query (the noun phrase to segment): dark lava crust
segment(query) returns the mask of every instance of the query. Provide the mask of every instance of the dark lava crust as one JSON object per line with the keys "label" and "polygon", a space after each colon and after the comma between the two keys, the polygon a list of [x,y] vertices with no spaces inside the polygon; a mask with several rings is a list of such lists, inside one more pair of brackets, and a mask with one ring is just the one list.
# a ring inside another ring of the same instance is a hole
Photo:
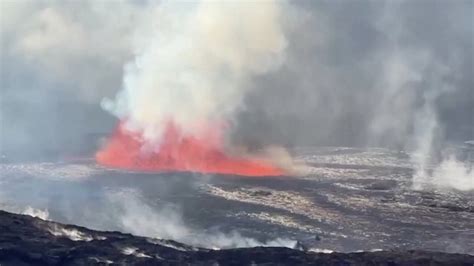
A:
{"label": "dark lava crust", "polygon": [[330,254],[307,252],[287,248],[273,247],[264,247],[218,250],[212,250],[192,247],[168,240],[161,240],[135,236],[118,232],[100,232],[77,226],[61,224],[27,216],[0,211],[0,265],[105,265],[110,264],[131,265],[474,265],[474,256],[468,255],[421,251],[405,251],[397,250],[373,252],[341,253],[334,253]]}

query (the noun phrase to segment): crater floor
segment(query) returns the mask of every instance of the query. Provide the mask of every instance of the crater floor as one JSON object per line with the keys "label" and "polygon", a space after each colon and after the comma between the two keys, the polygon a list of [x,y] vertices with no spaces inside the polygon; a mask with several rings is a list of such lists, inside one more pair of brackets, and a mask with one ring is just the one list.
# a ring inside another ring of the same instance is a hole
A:
{"label": "crater floor", "polygon": [[75,224],[99,230],[118,230],[148,237],[172,239],[192,245],[210,248],[226,248],[265,245],[292,246],[297,242],[308,250],[319,251],[353,252],[361,250],[418,249],[433,251],[474,254],[474,193],[451,190],[433,190],[417,191],[412,188],[412,178],[413,170],[407,154],[383,149],[327,148],[302,148],[295,151],[297,160],[309,166],[309,174],[302,176],[264,177],[247,177],[182,173],[142,173],[107,169],[88,161],[75,162],[11,163],[0,164],[0,208],[19,213],[27,213],[63,223]]}

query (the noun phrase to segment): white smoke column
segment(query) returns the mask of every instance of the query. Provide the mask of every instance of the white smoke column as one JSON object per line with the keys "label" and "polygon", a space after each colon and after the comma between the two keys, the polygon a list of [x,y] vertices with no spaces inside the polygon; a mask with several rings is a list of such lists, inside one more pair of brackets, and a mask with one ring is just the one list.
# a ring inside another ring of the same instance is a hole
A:
{"label": "white smoke column", "polygon": [[442,157],[440,162],[434,162],[432,157],[435,151],[436,135],[440,131],[437,118],[431,104],[431,103],[424,107],[423,111],[417,115],[415,127],[417,131],[415,136],[417,147],[415,153],[411,155],[411,160],[414,164],[415,170],[413,177],[413,189],[427,189],[431,188],[446,189],[452,188],[465,191],[474,190],[474,173],[473,168],[468,161],[464,162],[457,160],[454,154],[450,153]]}
{"label": "white smoke column", "polygon": [[252,77],[275,69],[281,64],[286,43],[281,24],[282,2],[272,1],[230,2],[202,1],[197,3],[189,4],[165,2],[157,8],[151,20],[137,32],[135,49],[136,59],[125,66],[125,73],[123,87],[114,101],[104,99],[103,107],[112,112],[122,120],[126,120],[128,129],[141,133],[148,144],[156,145],[167,122],[171,120],[187,134],[194,132],[197,126],[202,123],[231,121],[249,87],[248,83]]}
{"label": "white smoke column", "polygon": [[[453,188],[459,190],[470,190],[474,189],[474,172],[468,162],[462,162],[457,160],[454,154],[450,153],[439,158],[436,158],[436,154],[442,151],[443,147],[439,148],[441,141],[442,129],[440,125],[435,107],[435,102],[441,97],[443,93],[456,89],[441,79],[449,69],[445,66],[435,61],[429,54],[425,54],[420,62],[415,64],[409,60],[402,60],[406,65],[403,67],[414,71],[408,74],[418,79],[411,79],[411,82],[421,81],[421,73],[414,69],[423,69],[429,64],[436,76],[428,81],[429,89],[423,91],[422,99],[424,103],[421,108],[414,110],[413,124],[414,132],[411,147],[414,151],[411,155],[410,159],[414,167],[413,184],[413,189],[428,189],[432,188],[445,189]],[[407,83],[401,83],[402,86],[397,89],[399,90],[406,89]],[[393,125],[400,126],[396,121]],[[403,110],[400,116],[404,117]],[[417,53],[423,54],[421,51]]]}
{"label": "white smoke column", "polygon": [[[398,13],[403,2],[387,3],[385,12],[382,16],[378,26],[381,31],[386,32],[389,42],[388,50],[384,49],[382,55],[384,60],[382,80],[377,84],[384,92],[380,101],[380,105],[370,129],[376,139],[393,139],[405,144],[405,148],[412,151],[410,159],[414,169],[413,184],[413,189],[445,189],[474,190],[474,173],[469,161],[464,162],[457,160],[454,154],[446,152],[442,139],[443,129],[437,116],[436,103],[445,93],[454,92],[457,88],[450,83],[448,77],[452,76],[454,62],[446,62],[439,59],[435,52],[426,47],[406,47],[402,45],[406,29],[401,26]],[[422,103],[420,107],[416,107],[418,100]],[[437,154],[444,154],[439,158]]]}
{"label": "white smoke column", "polygon": [[414,165],[415,171],[413,177],[413,189],[428,189],[432,188],[443,189],[454,189],[467,191],[474,189],[474,173],[469,161],[464,162],[458,161],[452,152],[444,152],[440,159],[436,159],[436,153],[440,151],[439,145],[442,132],[435,107],[435,101],[441,97],[443,93],[457,89],[444,81],[440,77],[444,77],[449,69],[443,65],[438,65],[438,62],[434,62],[430,59],[431,64],[435,66],[436,77],[429,81],[430,90],[426,90],[423,95],[424,104],[421,109],[415,113],[414,124],[414,135],[415,151],[411,156],[411,160]]}

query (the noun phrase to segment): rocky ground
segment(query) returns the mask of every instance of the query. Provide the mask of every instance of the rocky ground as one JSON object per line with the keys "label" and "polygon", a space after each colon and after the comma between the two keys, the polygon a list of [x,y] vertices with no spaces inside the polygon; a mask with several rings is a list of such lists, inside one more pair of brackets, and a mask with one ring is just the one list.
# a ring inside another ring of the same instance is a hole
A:
{"label": "rocky ground", "polygon": [[474,256],[469,255],[422,251],[406,251],[398,250],[371,252],[341,253],[318,253],[279,247],[263,247],[217,250],[197,248],[167,240],[162,240],[135,236],[118,232],[100,232],[77,226],[57,223],[43,220],[29,216],[16,214],[0,211],[0,265],[106,265],[110,264],[131,265],[148,265],[152,264],[165,265],[474,265]]}

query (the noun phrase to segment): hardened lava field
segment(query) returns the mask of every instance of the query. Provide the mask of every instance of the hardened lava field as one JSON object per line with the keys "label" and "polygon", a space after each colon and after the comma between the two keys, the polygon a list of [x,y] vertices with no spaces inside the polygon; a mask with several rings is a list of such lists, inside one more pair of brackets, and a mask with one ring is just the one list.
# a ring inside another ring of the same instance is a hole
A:
{"label": "hardened lava field", "polygon": [[[103,230],[119,230],[152,237],[167,238],[194,244],[190,239],[208,239],[210,243],[224,247],[246,245],[235,240],[235,232],[242,239],[254,239],[262,243],[276,239],[296,240],[309,249],[328,251],[349,251],[400,248],[419,249],[474,254],[474,193],[451,190],[413,190],[412,183],[413,170],[406,154],[383,149],[325,148],[302,148],[295,151],[296,159],[310,166],[311,173],[301,176],[261,177],[257,178],[228,175],[211,175],[188,173],[148,173],[107,169],[92,163],[1,163],[0,196],[4,204],[3,209],[23,212],[28,209],[47,211],[49,219],[66,223],[72,223]],[[218,237],[234,239],[229,242],[218,241]],[[160,230],[156,227],[154,223],[160,223]]]}

